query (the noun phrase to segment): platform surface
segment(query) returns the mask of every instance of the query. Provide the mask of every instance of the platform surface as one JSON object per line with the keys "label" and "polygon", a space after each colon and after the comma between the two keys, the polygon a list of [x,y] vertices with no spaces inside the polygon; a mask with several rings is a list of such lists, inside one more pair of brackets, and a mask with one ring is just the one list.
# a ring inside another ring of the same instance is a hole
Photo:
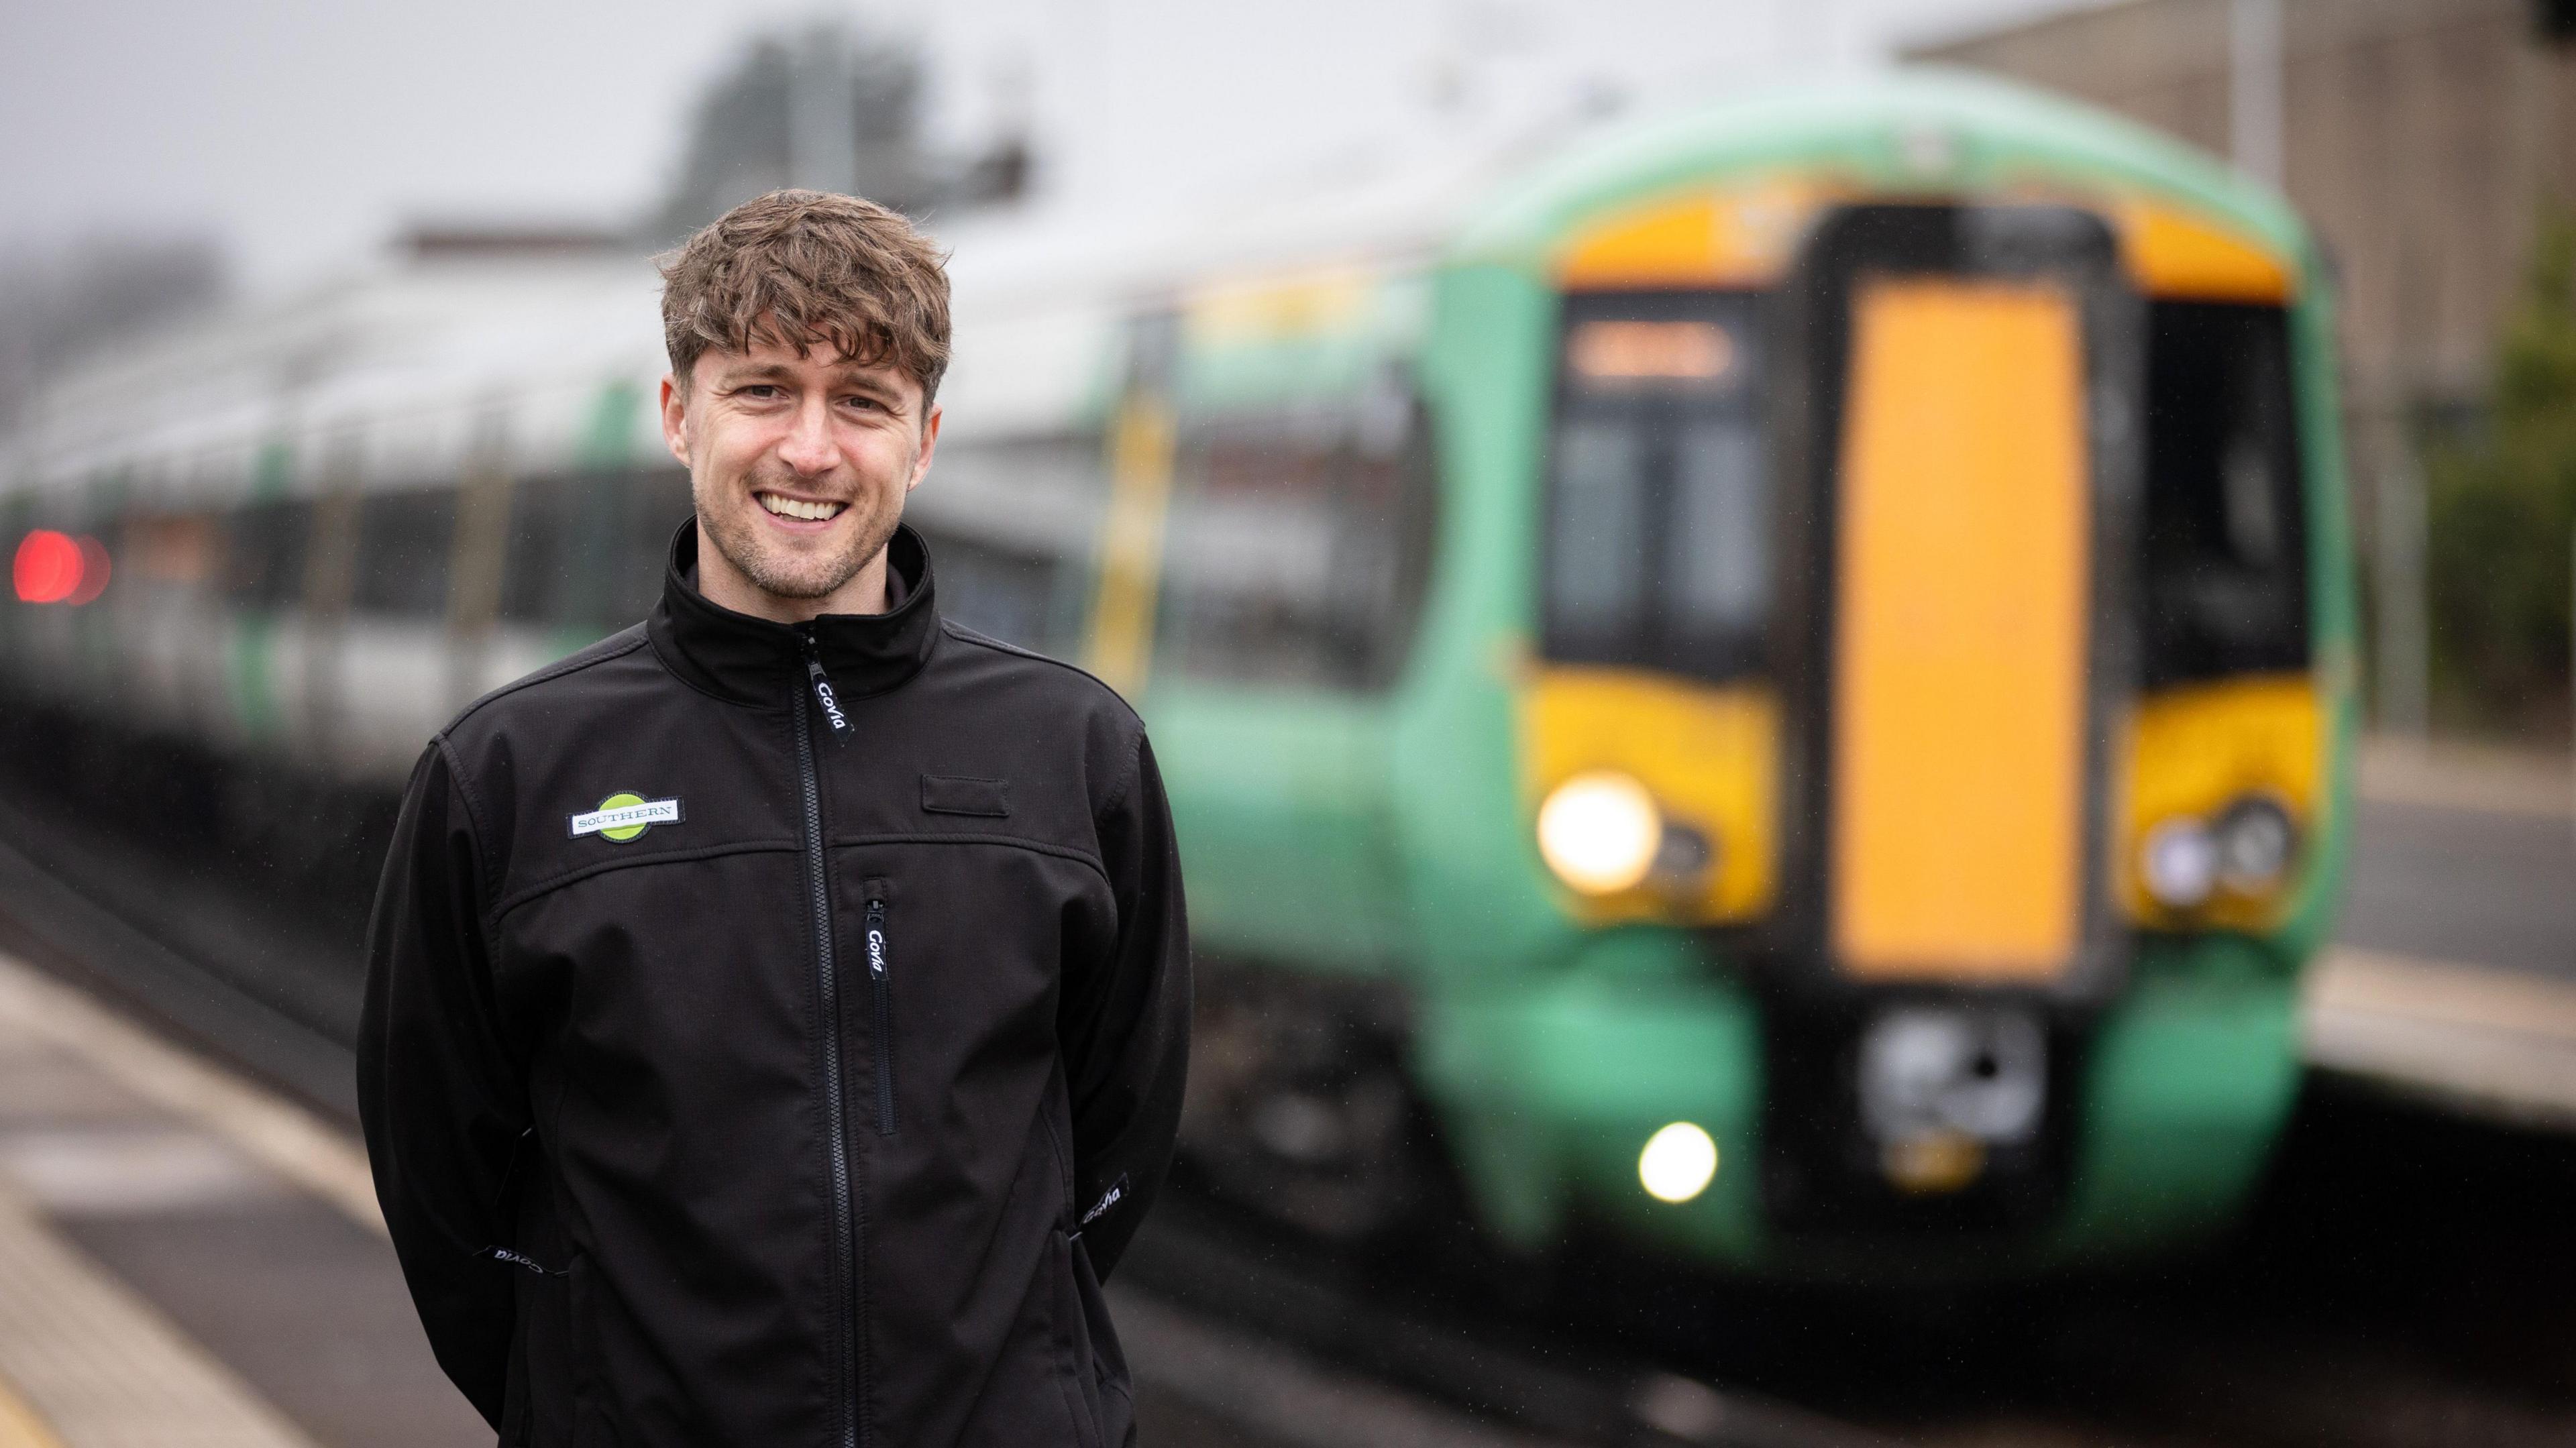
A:
{"label": "platform surface", "polygon": [[2309,973],[2303,1028],[2310,1065],[2526,1124],[2576,1129],[2576,783],[2566,757],[2373,740],[2362,749],[2355,853],[2335,944]]}
{"label": "platform surface", "polygon": [[[344,1126],[188,1050],[16,958],[0,953],[0,1448],[467,1448],[495,1437],[432,1361],[383,1230],[361,1147]],[[1546,1441],[1489,1426],[1120,1286],[1109,1294],[1138,1373],[1139,1425],[1163,1448],[1334,1448],[1360,1441],[1404,1448],[1550,1448]]]}
{"label": "platform surface", "polygon": [[196,1060],[48,977],[0,957],[0,1444],[71,1448],[446,1448],[492,1437],[431,1362],[373,1210],[362,1164],[321,1120]]}

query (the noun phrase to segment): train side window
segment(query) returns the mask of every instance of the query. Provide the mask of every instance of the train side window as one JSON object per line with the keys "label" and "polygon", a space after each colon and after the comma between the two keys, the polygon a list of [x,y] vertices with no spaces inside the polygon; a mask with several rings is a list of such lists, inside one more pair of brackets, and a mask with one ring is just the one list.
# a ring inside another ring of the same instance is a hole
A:
{"label": "train side window", "polygon": [[2305,668],[2308,656],[2304,512],[2285,312],[2272,306],[2159,301],[2151,312],[2145,563],[2145,675],[2149,687],[2237,673]]}
{"label": "train side window", "polygon": [[499,613],[506,623],[540,627],[574,623],[578,616],[577,551],[570,546],[578,520],[575,480],[562,477],[522,478],[513,484]]}
{"label": "train side window", "polygon": [[413,617],[442,615],[446,609],[449,555],[455,519],[455,494],[446,488],[368,494],[360,510],[353,604],[357,611]]}
{"label": "train side window", "polygon": [[501,616],[512,623],[600,636],[644,618],[660,595],[667,546],[677,525],[690,514],[686,473],[659,468],[632,472],[595,472],[519,479],[513,488]]}
{"label": "train side window", "polygon": [[1089,557],[1100,536],[1107,498],[1103,437],[1097,430],[943,445],[927,484],[908,498],[904,518],[929,540],[936,567],[940,610],[969,628],[1015,645],[1068,657],[1082,652],[1082,629],[1093,595]]}
{"label": "train side window", "polygon": [[1366,691],[1391,684],[1407,654],[1428,572],[1437,483],[1425,412],[1403,387],[1389,386],[1371,394],[1263,412],[1243,412],[1184,422],[1166,531],[1158,664],[1185,676]]}
{"label": "train side window", "polygon": [[313,512],[310,499],[270,499],[233,509],[223,520],[223,594],[236,607],[275,610],[296,607],[301,601]]}
{"label": "train side window", "polygon": [[941,614],[968,629],[1019,647],[1042,650],[1050,644],[1056,614],[1058,569],[1057,559],[923,526],[937,569],[936,587]]}
{"label": "train side window", "polygon": [[616,518],[619,532],[612,573],[604,593],[606,629],[622,628],[646,618],[661,597],[671,542],[678,526],[693,516],[689,474],[675,467],[658,467],[636,471],[597,475],[588,481],[606,516]]}

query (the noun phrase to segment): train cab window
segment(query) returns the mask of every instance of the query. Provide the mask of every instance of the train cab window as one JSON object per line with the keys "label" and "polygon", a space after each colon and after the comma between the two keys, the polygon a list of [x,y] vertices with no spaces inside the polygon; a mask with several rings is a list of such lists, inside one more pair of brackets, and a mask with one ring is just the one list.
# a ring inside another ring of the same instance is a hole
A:
{"label": "train cab window", "polygon": [[2158,302],[2151,309],[2145,559],[2145,675],[2149,687],[2252,671],[2303,669],[2308,657],[2304,518],[2285,312],[2275,306]]}
{"label": "train cab window", "polygon": [[455,513],[455,494],[449,489],[426,489],[368,494],[361,503],[352,602],[358,612],[418,617],[442,615],[446,609],[449,553]]}
{"label": "train cab window", "polygon": [[1646,540],[1647,452],[1641,430],[1622,421],[1567,418],[1558,431],[1555,452],[1555,506],[1551,511],[1549,586],[1554,630],[1570,635],[1611,637],[1638,632],[1646,610],[1647,580],[1637,565]]}
{"label": "train cab window", "polygon": [[1686,637],[1717,640],[1762,628],[1769,594],[1767,483],[1763,471],[1765,453],[1751,416],[1726,421],[1696,423],[1681,431],[1673,459],[1673,527],[1666,540],[1665,577],[1671,581],[1669,606]]}
{"label": "train cab window", "polygon": [[1660,668],[1722,679],[1759,665],[1772,595],[1770,486],[1756,389],[1758,324],[1755,299],[1738,294],[1672,293],[1571,298],[1565,306],[1543,551],[1545,653],[1559,660]]}
{"label": "train cab window", "polygon": [[292,608],[301,601],[313,510],[310,499],[273,499],[237,507],[223,518],[222,575],[225,598],[238,607],[267,610]]}
{"label": "train cab window", "polygon": [[1184,420],[1163,552],[1164,570],[1157,650],[1158,666],[1194,677],[1367,691],[1391,683],[1406,654],[1427,572],[1435,482],[1425,415],[1405,388],[1391,384],[1363,396]]}

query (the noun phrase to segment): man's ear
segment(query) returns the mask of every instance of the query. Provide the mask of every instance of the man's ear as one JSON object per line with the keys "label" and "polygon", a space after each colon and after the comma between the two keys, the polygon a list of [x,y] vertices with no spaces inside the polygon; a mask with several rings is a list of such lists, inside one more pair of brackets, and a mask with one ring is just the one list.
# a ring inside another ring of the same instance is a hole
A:
{"label": "man's ear", "polygon": [[924,420],[922,445],[906,487],[907,493],[920,485],[931,465],[944,415],[943,409],[934,404]]}
{"label": "man's ear", "polygon": [[686,392],[672,374],[666,373],[661,380],[659,393],[660,419],[666,446],[673,457],[685,467],[692,464],[688,443],[685,412]]}

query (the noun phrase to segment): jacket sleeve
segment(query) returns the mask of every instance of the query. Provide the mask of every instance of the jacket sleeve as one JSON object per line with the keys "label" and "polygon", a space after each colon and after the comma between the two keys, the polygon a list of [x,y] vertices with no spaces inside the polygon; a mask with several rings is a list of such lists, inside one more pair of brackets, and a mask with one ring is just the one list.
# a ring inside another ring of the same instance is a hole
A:
{"label": "jacket sleeve", "polygon": [[1102,1280],[1109,1276],[1158,1192],[1173,1155],[1185,1082],[1191,1002],[1187,923],[1179,861],[1164,789],[1150,747],[1140,736],[1132,781],[1097,821],[1103,856],[1118,911],[1114,944],[1107,959],[1068,963],[1061,1027],[1072,1114],[1080,1228],[1089,1260]]}
{"label": "jacket sleeve", "polygon": [[482,932],[482,864],[470,810],[440,746],[433,744],[413,770],[370,919],[367,987],[358,1043],[358,1098],[375,1184],[391,1238],[436,1358],[468,1399],[496,1428],[501,1418],[515,1311],[513,1271],[493,1251],[513,1239],[507,1196],[514,1154],[529,1123],[523,1082],[504,1047]]}

